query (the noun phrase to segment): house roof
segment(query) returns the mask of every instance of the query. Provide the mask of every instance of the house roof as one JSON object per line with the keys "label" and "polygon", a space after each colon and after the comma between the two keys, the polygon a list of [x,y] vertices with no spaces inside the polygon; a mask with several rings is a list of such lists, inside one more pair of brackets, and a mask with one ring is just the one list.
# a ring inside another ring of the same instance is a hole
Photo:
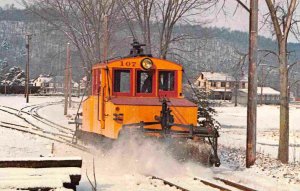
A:
{"label": "house roof", "polygon": [[46,83],[51,82],[49,81],[53,78],[51,77],[47,75],[48,76],[40,75],[39,77],[34,80],[35,81],[39,79],[42,79],[40,80],[44,83]]}
{"label": "house roof", "polygon": [[87,76],[85,76],[80,80],[87,81]]}
{"label": "house roof", "polygon": [[[214,92],[225,92],[225,88],[218,88],[216,89],[211,90]],[[227,88],[226,91],[227,92],[231,92],[231,88]]]}
{"label": "house roof", "polygon": [[50,83],[54,82],[58,82],[63,83],[64,81],[64,76],[56,76],[52,77],[53,78],[49,81]]}
{"label": "house roof", "polygon": [[[230,75],[225,73],[213,72],[201,72],[202,75],[203,73],[204,78],[205,78],[209,81],[228,81],[228,82],[232,81],[236,81],[234,77]],[[245,76],[239,81],[241,81],[245,82],[249,80],[247,80],[247,76]]]}
{"label": "house roof", "polygon": [[[257,95],[261,95],[261,88],[262,88],[263,92],[262,91],[263,95],[280,95],[280,92],[270,87],[262,87],[257,87]],[[240,92],[248,93],[248,89],[239,89]]]}

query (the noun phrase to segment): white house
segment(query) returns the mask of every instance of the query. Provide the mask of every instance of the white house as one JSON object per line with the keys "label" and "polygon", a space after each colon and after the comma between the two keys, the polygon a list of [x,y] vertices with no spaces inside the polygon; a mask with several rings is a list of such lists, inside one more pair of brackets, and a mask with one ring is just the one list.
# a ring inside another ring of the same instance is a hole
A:
{"label": "white house", "polygon": [[41,74],[38,78],[34,79],[33,84],[33,86],[42,87],[40,88],[47,87],[49,86],[49,81],[53,78],[49,75],[45,75]]}
{"label": "white house", "polygon": [[[44,75],[40,75],[39,77],[35,79],[33,85],[36,86],[40,87],[40,93],[53,94],[63,94],[65,90],[64,89],[65,85],[64,76],[54,76]],[[76,82],[72,80],[72,85],[71,83],[72,90],[72,94],[77,94],[79,90],[79,84]]]}
{"label": "white house", "polygon": [[[257,90],[257,103],[259,104],[261,100],[263,104],[279,104],[280,102],[280,92],[270,87],[258,87]],[[248,89],[240,89],[238,90],[237,99],[237,103],[245,105],[246,104],[247,104],[248,93]],[[232,99],[233,103],[235,100],[235,96],[233,96]]]}
{"label": "white house", "polygon": [[248,83],[247,76],[244,76],[240,79],[236,79],[232,76],[228,74],[224,73],[212,72],[201,72],[199,76],[195,82],[194,83],[195,86],[205,91],[210,93],[210,98],[215,99],[224,99],[230,100],[232,95],[233,90],[237,85],[237,88],[248,88]]}

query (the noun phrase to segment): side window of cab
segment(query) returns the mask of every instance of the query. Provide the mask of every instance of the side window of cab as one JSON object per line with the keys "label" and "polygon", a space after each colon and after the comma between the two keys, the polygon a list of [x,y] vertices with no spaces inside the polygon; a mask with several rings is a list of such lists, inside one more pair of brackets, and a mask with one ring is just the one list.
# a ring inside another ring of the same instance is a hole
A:
{"label": "side window of cab", "polygon": [[131,93],[131,70],[123,69],[115,69],[113,73],[113,93],[116,95],[130,95]]}
{"label": "side window of cab", "polygon": [[175,78],[175,72],[173,71],[160,71],[159,74],[159,90],[166,91],[174,91],[175,87],[174,88],[175,82],[174,84]]}

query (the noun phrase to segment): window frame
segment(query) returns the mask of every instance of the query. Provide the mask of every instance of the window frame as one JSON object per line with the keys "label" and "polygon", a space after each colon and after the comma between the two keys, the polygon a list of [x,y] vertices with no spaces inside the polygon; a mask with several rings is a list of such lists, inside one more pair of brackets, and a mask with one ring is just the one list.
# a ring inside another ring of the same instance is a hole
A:
{"label": "window frame", "polygon": [[221,87],[225,88],[227,84],[226,82],[221,81],[220,87]]}
{"label": "window frame", "polygon": [[[133,94],[133,69],[131,68],[113,68],[112,73],[112,95],[115,96],[132,96]],[[120,70],[125,70],[129,71],[130,82],[129,83],[129,92],[116,92],[114,91],[115,79],[115,72]]]}
{"label": "window frame", "polygon": [[217,82],[215,81],[211,81],[211,87],[212,87],[216,88],[217,86]]}
{"label": "window frame", "polygon": [[[157,80],[157,86],[158,96],[177,97],[178,93],[177,94],[178,90],[178,71],[176,70],[171,70],[163,69],[159,69],[161,70],[157,70],[157,77],[156,82]],[[160,90],[159,87],[159,82],[160,84],[159,79],[160,81],[159,76],[160,72],[174,72],[174,90],[172,91],[168,91]]]}
{"label": "window frame", "polygon": [[144,72],[148,72],[147,70],[140,69],[136,69],[135,72],[135,84],[134,82],[135,88],[135,92],[136,96],[147,97],[155,96],[156,92],[156,71],[154,70],[149,70],[149,72],[153,72],[152,73],[152,92],[150,93],[139,93],[137,92],[138,86],[137,87],[138,73],[139,71]]}
{"label": "window frame", "polygon": [[241,84],[241,88],[244,89],[246,89],[246,82],[242,82]]}

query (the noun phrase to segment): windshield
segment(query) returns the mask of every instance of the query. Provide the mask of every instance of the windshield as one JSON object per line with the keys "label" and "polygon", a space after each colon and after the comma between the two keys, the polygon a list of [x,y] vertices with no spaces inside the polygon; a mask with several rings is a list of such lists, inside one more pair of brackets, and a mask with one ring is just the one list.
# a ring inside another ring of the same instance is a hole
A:
{"label": "windshield", "polygon": [[153,77],[153,72],[145,71],[138,71],[137,74],[137,93],[152,93]]}

